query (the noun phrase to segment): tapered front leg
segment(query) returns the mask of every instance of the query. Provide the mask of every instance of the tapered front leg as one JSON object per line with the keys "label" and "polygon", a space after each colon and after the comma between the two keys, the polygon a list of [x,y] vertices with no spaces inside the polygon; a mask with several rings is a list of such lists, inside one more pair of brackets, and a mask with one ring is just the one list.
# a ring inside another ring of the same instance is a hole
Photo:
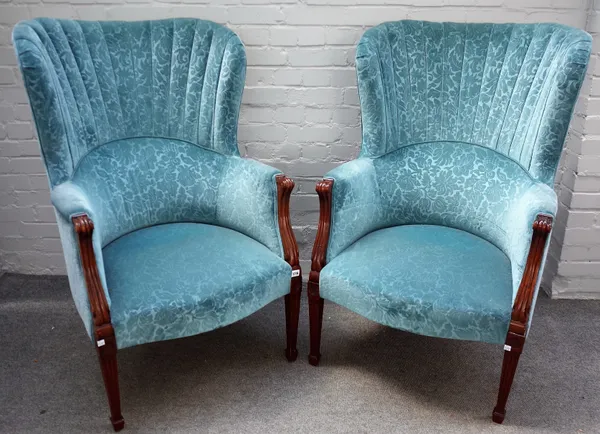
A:
{"label": "tapered front leg", "polygon": [[505,418],[507,401],[509,396],[519,360],[525,341],[525,337],[521,335],[509,332],[506,340],[499,391],[496,405],[494,409],[492,418],[494,422],[501,424]]}
{"label": "tapered front leg", "polygon": [[95,225],[87,215],[83,214],[72,217],[74,229],[78,236],[81,259],[81,263],[85,278],[94,326],[94,338],[109,404],[111,415],[110,419],[115,431],[120,431],[124,426],[124,421],[121,413],[117,361],[116,357],[117,347],[115,335],[111,320],[110,311],[101,282],[93,248],[93,241],[92,236]]}
{"label": "tapered front leg", "polygon": [[[324,299],[319,296],[319,291],[318,274],[317,276],[317,281],[309,280],[308,285],[309,318],[310,326],[310,344],[309,363],[314,366],[318,366],[321,356],[320,352],[323,316]],[[312,271],[311,273],[311,278],[314,278]]]}
{"label": "tapered front leg", "polygon": [[298,275],[292,278],[290,292],[285,298],[286,325],[287,343],[287,347],[285,352],[287,360],[291,362],[296,360],[298,355],[297,344],[298,325],[301,300],[301,294],[302,280],[299,267],[298,268]]}
{"label": "tapered front leg", "polygon": [[538,214],[532,226],[533,232],[529,253],[523,274],[514,304],[504,348],[505,350],[497,402],[492,415],[493,421],[499,424],[503,422],[506,412],[506,406],[521,353],[525,342],[530,319],[529,317],[544,256],[544,253],[552,227],[553,217],[543,214]]}
{"label": "tapered front leg", "polygon": [[124,427],[124,420],[121,413],[120,396],[118,377],[117,352],[117,346],[114,331],[111,325],[107,325],[96,329],[96,343],[98,355],[111,415],[110,420],[115,431],[121,431]]}

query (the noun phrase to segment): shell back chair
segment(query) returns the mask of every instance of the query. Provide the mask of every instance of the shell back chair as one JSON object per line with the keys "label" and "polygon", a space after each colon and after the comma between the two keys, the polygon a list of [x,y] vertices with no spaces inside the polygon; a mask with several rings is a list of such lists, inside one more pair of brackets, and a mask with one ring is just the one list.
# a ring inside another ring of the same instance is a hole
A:
{"label": "shell back chair", "polygon": [[380,24],[364,33],[355,53],[362,122],[362,147],[359,157],[332,170],[316,185],[320,201],[320,217],[308,287],[310,319],[310,364],[319,364],[324,298],[381,324],[427,336],[505,344],[499,393],[492,420],[503,422],[507,399],[531,321],[558,201],[552,186],[574,106],[585,74],[591,50],[591,37],[583,31],[558,24],[468,24],[403,21]]}
{"label": "shell back chair", "polygon": [[237,127],[246,69],[245,50],[239,38],[227,28],[208,21],[188,19],[130,22],[93,22],[36,18],[16,25],[12,36],[37,128],[62,241],[71,291],[78,311],[98,353],[114,429],[119,431],[125,424],[121,413],[116,354],[118,349],[207,332],[242,319],[284,295],[287,330],[287,359],[295,360],[301,280],[297,246],[289,221],[289,199],[294,183],[274,168],[239,157]]}

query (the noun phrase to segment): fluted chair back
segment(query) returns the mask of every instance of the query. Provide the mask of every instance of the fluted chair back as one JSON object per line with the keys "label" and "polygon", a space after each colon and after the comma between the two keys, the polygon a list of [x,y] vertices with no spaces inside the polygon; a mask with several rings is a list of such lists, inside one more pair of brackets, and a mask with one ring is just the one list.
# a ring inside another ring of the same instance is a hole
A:
{"label": "fluted chair back", "polygon": [[233,200],[220,193],[242,168],[246,170],[255,163],[242,163],[238,157],[237,126],[245,76],[246,58],[244,48],[238,36],[223,26],[212,22],[194,19],[174,19],[133,22],[92,22],[41,18],[20,23],[15,28],[13,37],[35,120],[42,151],[54,197],[66,197],[55,192],[69,188],[69,196],[78,195],[77,190],[82,188],[94,204],[88,207],[96,224],[99,245],[104,246],[121,236],[137,229],[158,224],[184,221],[215,224],[233,228],[258,239],[276,252],[280,252],[279,241],[275,232],[238,224]]}
{"label": "fluted chair back", "polygon": [[36,19],[21,23],[15,28],[14,39],[37,127],[44,158],[52,186],[69,179],[84,156],[102,145],[126,138],[156,137],[177,139],[228,155],[239,155],[236,138],[239,109],[245,78],[245,53],[240,39],[224,26],[198,19],[174,19],[134,22],[94,22],[48,19]]}
{"label": "fluted chair back", "polygon": [[382,24],[367,31],[357,47],[356,65],[361,103],[363,132],[362,156],[376,157],[412,144],[436,141],[454,141],[475,144],[493,149],[519,163],[537,180],[552,185],[573,108],[589,58],[590,38],[585,32],[557,24],[486,24],[442,23],[415,21],[400,21]]}

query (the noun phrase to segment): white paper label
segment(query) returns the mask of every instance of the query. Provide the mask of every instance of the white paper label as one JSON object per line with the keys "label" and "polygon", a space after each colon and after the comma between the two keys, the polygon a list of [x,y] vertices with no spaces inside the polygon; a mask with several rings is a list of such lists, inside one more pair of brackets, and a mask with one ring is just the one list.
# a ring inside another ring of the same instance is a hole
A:
{"label": "white paper label", "polygon": [[97,341],[97,346],[100,347],[104,346],[105,344],[105,340],[103,339]]}
{"label": "white paper label", "polygon": [[292,277],[296,277],[300,276],[300,270],[292,270]]}
{"label": "white paper label", "polygon": [[506,345],[504,345],[504,350],[507,351],[509,351],[509,353],[512,349],[513,348],[509,345],[504,344]]}

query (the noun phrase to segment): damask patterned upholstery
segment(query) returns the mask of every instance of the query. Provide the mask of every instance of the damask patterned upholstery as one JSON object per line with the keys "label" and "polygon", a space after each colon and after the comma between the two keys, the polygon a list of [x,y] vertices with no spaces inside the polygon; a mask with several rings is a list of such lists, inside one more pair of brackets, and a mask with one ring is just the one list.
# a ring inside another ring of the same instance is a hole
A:
{"label": "damask patterned upholstery", "polygon": [[17,25],[12,36],[28,93],[49,178],[73,296],[88,331],[92,335],[92,321],[78,246],[70,217],[85,213],[94,221],[93,243],[100,279],[111,310],[119,348],[195,334],[237,321],[289,291],[291,268],[285,261],[278,227],[276,169],[240,157],[237,145],[237,125],[245,75],[246,56],[240,39],[227,28],[208,21],[186,19],[134,22],[92,22],[35,18]]}
{"label": "damask patterned upholstery", "polygon": [[506,335],[512,305],[520,283],[532,235],[532,224],[538,214],[556,215],[557,199],[551,187],[576,99],[587,68],[592,38],[583,31],[556,24],[467,24],[402,21],[383,24],[366,31],[357,48],[356,65],[362,114],[363,142],[359,158],[336,168],[324,177],[334,179],[330,236],[327,251],[327,264],[321,272],[320,294],[382,324],[429,335],[501,343]]}
{"label": "damask patterned upholstery", "polygon": [[320,277],[322,297],[343,305],[370,319],[386,325],[430,336],[502,343],[505,339],[511,314],[512,283],[509,258],[492,244],[468,232],[444,226],[416,225],[401,225],[374,231],[363,237],[343,252],[322,270]]}
{"label": "damask patterned upholstery", "polygon": [[234,230],[213,225],[193,223],[177,223],[150,227],[127,234],[107,246],[103,251],[106,274],[113,307],[111,313],[117,339],[117,345],[121,348],[144,343],[193,335],[227,325],[251,314],[272,301],[289,293],[291,269],[290,265],[257,241]]}

